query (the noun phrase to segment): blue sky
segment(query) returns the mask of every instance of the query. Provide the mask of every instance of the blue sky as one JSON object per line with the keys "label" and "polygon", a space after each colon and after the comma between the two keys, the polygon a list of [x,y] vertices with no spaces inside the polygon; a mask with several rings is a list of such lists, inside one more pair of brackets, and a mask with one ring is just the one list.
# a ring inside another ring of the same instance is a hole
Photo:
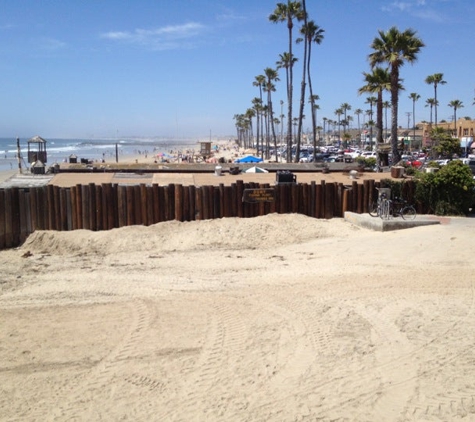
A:
{"label": "blue sky", "polygon": [[[252,82],[267,67],[274,67],[279,55],[287,50],[287,29],[285,25],[272,23],[267,20],[278,1],[256,0],[0,0],[0,137],[29,137],[37,134],[52,138],[124,137],[129,136],[188,138],[230,137],[235,135],[234,114],[244,113],[258,93]],[[475,60],[475,3],[471,0],[307,0],[308,15],[325,31],[323,43],[312,47],[313,91],[320,96],[318,118],[336,119],[334,112],[342,103],[349,103],[355,109],[367,110],[366,95],[358,96],[357,91],[364,84],[362,73],[370,71],[367,58],[372,40],[382,31],[396,25],[400,30],[413,28],[426,45],[415,65],[405,65],[401,70],[405,91],[400,92],[399,125],[407,126],[406,112],[412,112],[411,91],[422,96],[416,104],[416,121],[429,120],[429,108],[425,107],[426,99],[434,96],[433,87],[424,82],[428,75],[442,72],[447,83],[438,88],[438,120],[450,120],[454,112],[446,105],[453,99],[461,100],[465,106],[457,111],[457,117],[474,116]],[[282,70],[273,98],[276,104],[285,99],[285,75]],[[295,69],[296,87],[300,82],[301,68],[298,62]],[[294,54],[301,56],[302,48],[294,46]],[[303,129],[311,127],[308,120]]]}

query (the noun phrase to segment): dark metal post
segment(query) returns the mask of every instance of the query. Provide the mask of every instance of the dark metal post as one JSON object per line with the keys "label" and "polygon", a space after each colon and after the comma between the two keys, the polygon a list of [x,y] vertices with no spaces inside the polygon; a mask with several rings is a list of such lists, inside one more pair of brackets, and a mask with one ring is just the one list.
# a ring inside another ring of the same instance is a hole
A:
{"label": "dark metal post", "polygon": [[18,136],[17,139],[17,151],[18,167],[20,175],[22,173],[21,162],[21,157],[20,140]]}

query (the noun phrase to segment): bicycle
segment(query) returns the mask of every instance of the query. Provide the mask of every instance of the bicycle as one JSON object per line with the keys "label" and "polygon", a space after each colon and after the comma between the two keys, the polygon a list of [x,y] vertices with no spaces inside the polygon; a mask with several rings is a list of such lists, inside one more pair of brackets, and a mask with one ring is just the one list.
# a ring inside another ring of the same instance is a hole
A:
{"label": "bicycle", "polygon": [[381,217],[383,209],[383,202],[387,200],[387,196],[383,193],[384,194],[379,195],[377,200],[370,203],[368,212],[371,217]]}
{"label": "bicycle", "polygon": [[379,195],[377,200],[372,202],[369,206],[369,215],[373,217],[380,217],[384,219],[384,218],[388,216],[389,210],[389,201],[388,197],[386,193],[383,192]]}
{"label": "bicycle", "polygon": [[414,220],[416,217],[416,210],[413,205],[408,205],[407,201],[406,201],[401,198],[395,198],[394,201],[391,201],[391,208],[390,212],[393,217],[401,216],[405,220]]}

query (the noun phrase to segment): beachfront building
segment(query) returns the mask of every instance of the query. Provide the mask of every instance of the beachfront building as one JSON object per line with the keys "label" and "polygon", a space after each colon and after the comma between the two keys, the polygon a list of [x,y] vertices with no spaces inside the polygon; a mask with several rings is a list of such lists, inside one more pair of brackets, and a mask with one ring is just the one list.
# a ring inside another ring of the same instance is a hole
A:
{"label": "beachfront building", "polygon": [[[475,148],[473,144],[475,128],[475,121],[469,118],[463,117],[454,122],[441,121],[437,123],[437,127],[447,130],[452,136],[460,139],[462,148],[468,150]],[[422,126],[423,138],[423,146],[430,147],[432,143],[430,136],[431,131],[435,125],[427,122],[423,122],[418,124]]]}

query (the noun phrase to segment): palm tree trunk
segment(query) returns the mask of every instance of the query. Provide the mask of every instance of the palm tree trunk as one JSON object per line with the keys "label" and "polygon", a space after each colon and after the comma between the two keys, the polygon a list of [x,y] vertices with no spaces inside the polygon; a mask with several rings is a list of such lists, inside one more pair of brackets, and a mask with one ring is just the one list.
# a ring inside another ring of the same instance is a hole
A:
{"label": "palm tree trunk", "polygon": [[398,94],[399,74],[397,66],[391,69],[391,113],[391,138],[392,160],[392,164],[398,163],[401,159],[398,148],[397,128],[398,118]]}

